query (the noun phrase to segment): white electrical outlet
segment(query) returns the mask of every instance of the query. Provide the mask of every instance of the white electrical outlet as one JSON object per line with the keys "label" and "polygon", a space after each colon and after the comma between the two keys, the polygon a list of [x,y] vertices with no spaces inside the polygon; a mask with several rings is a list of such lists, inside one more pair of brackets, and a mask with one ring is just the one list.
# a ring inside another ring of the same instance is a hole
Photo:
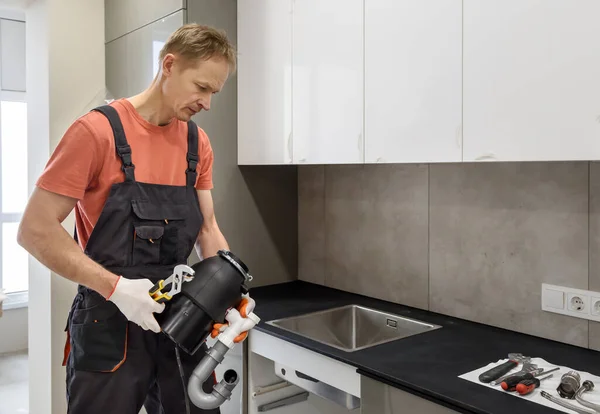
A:
{"label": "white electrical outlet", "polygon": [[542,310],[574,317],[596,321],[600,322],[600,293],[596,292],[560,286],[546,284],[542,284]]}
{"label": "white electrical outlet", "polygon": [[583,313],[587,312],[589,300],[589,297],[584,295],[578,294],[568,294],[568,300],[567,304],[569,310],[577,312],[583,312]]}
{"label": "white electrical outlet", "polygon": [[600,316],[600,297],[592,297],[591,302],[591,308],[590,310],[592,315],[599,316]]}

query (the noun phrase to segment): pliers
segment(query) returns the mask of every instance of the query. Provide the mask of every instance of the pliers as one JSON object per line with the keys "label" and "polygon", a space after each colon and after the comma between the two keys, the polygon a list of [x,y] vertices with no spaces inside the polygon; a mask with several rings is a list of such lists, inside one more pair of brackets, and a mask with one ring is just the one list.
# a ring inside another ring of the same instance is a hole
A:
{"label": "pliers", "polygon": [[[186,265],[177,265],[174,269],[173,274],[166,279],[158,281],[150,290],[149,293],[154,300],[159,303],[163,303],[172,299],[176,294],[180,293],[183,282],[189,282],[193,279],[195,272],[192,268]],[[167,292],[162,292],[163,289],[171,283],[171,289]]]}

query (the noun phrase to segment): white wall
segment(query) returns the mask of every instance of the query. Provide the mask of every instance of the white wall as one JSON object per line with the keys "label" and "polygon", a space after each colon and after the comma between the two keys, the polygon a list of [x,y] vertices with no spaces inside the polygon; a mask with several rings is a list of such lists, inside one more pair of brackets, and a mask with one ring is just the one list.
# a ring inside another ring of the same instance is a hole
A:
{"label": "white wall", "polygon": [[28,343],[28,334],[27,330],[28,324],[28,308],[19,308],[17,309],[9,309],[3,311],[3,315],[0,319],[0,336],[2,339],[0,342],[0,354],[21,351],[27,349]]}
{"label": "white wall", "polygon": [[[105,78],[104,43],[104,0],[71,1],[67,0],[36,0],[27,9],[27,79],[29,114],[28,130],[30,154],[29,183],[31,189],[42,171],[50,153],[56,146],[71,122],[87,108],[91,100],[104,88]],[[33,259],[30,259],[29,349],[30,373],[30,413],[35,414],[58,414],[66,412],[65,389],[65,371],[62,365],[66,317],[76,289],[74,284],[50,272]],[[73,227],[73,215],[64,222],[65,227],[71,234]]]}

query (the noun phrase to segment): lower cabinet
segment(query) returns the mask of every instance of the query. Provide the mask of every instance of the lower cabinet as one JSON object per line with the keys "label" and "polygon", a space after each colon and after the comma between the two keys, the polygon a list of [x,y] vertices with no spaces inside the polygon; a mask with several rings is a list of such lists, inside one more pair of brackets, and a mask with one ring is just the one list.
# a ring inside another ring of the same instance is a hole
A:
{"label": "lower cabinet", "polygon": [[458,412],[377,381],[360,375],[354,367],[262,332],[254,330],[250,334],[248,340],[248,363],[247,414],[254,414],[265,412],[276,414],[400,414],[404,413],[435,414],[449,414]]}
{"label": "lower cabinet", "polygon": [[263,412],[274,414],[335,414],[360,413],[360,378],[355,368],[259,331],[251,331],[248,340],[248,414]]}
{"label": "lower cabinet", "polygon": [[458,412],[401,390],[383,383],[361,375],[361,414],[400,414],[405,413],[434,414],[450,414]]}

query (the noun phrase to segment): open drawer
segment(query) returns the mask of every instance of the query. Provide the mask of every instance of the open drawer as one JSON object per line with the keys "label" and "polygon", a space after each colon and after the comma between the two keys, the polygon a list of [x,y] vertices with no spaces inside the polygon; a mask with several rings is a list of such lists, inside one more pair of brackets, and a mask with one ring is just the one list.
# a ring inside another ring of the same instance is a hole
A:
{"label": "open drawer", "polygon": [[260,331],[254,330],[249,334],[248,345],[249,352],[256,354],[273,362],[272,371],[279,378],[333,403],[344,411],[351,411],[360,408],[360,386],[361,382],[360,375],[356,372],[356,368]]}

